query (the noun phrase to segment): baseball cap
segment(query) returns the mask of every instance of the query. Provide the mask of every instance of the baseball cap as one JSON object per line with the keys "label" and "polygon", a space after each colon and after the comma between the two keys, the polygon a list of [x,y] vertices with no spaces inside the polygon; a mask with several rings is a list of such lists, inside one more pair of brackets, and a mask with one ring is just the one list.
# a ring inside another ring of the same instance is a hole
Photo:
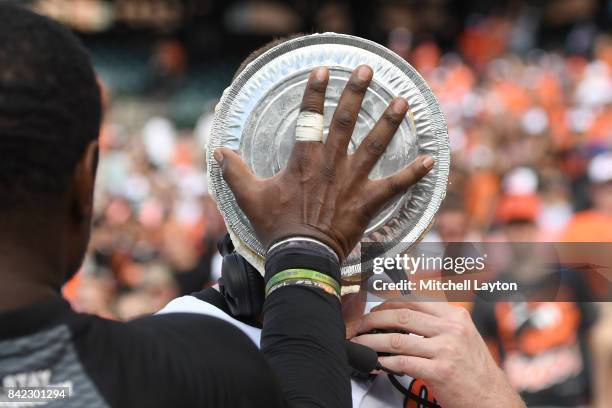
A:
{"label": "baseball cap", "polygon": [[535,223],[540,211],[540,199],[534,194],[529,195],[510,195],[502,196],[498,204],[497,211],[497,220],[504,224],[521,221]]}

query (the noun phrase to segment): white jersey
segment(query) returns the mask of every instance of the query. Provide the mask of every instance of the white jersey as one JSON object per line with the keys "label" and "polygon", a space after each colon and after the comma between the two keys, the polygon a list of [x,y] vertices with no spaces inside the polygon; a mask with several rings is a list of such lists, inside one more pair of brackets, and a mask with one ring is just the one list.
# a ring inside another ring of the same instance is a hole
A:
{"label": "white jersey", "polygon": [[[379,375],[373,380],[351,379],[352,397],[352,406],[362,408],[404,407],[425,408],[436,406],[426,402],[431,400],[431,396],[427,396],[428,390],[421,381],[415,380],[408,376],[396,377],[399,382],[399,387],[392,384],[387,375]],[[193,296],[183,296],[173,300],[157,313],[194,313],[212,316],[230,323],[242,331],[259,347],[260,345],[261,329],[248,325],[235,319],[220,309]],[[377,303],[368,303],[367,310],[371,309]],[[418,402],[419,398],[425,400],[423,403]],[[403,388],[404,393],[397,388]]]}

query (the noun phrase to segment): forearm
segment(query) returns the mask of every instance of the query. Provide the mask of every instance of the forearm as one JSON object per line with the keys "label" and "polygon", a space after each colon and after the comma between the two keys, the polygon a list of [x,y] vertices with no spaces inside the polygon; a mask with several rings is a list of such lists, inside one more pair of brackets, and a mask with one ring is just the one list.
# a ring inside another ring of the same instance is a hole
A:
{"label": "forearm", "polygon": [[[290,406],[309,407],[313,406],[328,407],[343,407],[351,405],[350,382],[345,346],[345,327],[342,319],[339,298],[318,288],[293,285],[282,287],[272,292],[266,299],[264,306],[264,321],[261,342],[261,348],[278,379],[285,398]],[[291,268],[302,268],[313,269],[339,280],[339,266],[337,262],[331,262],[324,253],[317,253],[316,246],[305,246],[294,245],[276,253],[273,260],[266,263],[266,275],[267,281],[278,272]]]}
{"label": "forearm", "polygon": [[260,343],[255,327],[250,327],[233,318],[223,317],[225,313],[230,316],[225,300],[217,291],[211,288],[175,300],[158,313],[188,312],[210,315],[228,321],[250,336],[256,344],[261,344],[266,359],[280,385],[280,397],[290,406],[306,407],[311,406],[333,407],[350,406],[350,385],[346,369],[347,363],[345,355],[344,335],[344,325],[340,315],[340,306],[337,298],[318,289],[291,286],[274,291],[265,302],[265,326]]}

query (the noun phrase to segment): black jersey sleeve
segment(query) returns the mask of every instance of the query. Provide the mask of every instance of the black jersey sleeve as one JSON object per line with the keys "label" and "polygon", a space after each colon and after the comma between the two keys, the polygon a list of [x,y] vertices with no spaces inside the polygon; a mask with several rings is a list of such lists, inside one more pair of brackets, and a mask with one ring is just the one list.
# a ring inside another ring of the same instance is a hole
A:
{"label": "black jersey sleeve", "polygon": [[81,336],[76,329],[73,341],[83,367],[111,407],[260,407],[279,407],[286,406],[275,375],[256,345],[237,328],[217,318],[189,313],[170,313],[138,319],[128,323],[111,322],[99,319],[94,330],[87,330]]}
{"label": "black jersey sleeve", "polygon": [[[342,319],[339,299],[315,287],[288,286],[275,291],[265,300],[261,350],[239,329],[217,318],[193,313],[169,313],[141,318],[127,323],[115,322],[89,317],[85,323],[90,326],[88,330],[80,330],[78,324],[73,325],[74,343],[86,372],[112,407],[173,407],[347,407],[351,405],[350,379],[345,346],[345,327]],[[312,267],[339,279],[339,265],[321,260],[315,250],[300,255],[301,248],[294,248],[289,252],[281,252],[269,270],[279,270],[288,266]],[[221,299],[212,289],[195,296],[223,309]]]}
{"label": "black jersey sleeve", "polygon": [[[346,333],[339,299],[321,289],[302,286],[285,286],[271,293],[265,300],[261,348],[269,363],[278,376],[282,391],[288,402],[294,406],[307,407],[346,407],[351,405],[351,388],[348,362],[345,343]],[[293,242],[281,247],[266,257],[266,280],[285,269],[294,268],[306,268],[316,270],[340,282],[340,266],[336,258],[317,245]]]}

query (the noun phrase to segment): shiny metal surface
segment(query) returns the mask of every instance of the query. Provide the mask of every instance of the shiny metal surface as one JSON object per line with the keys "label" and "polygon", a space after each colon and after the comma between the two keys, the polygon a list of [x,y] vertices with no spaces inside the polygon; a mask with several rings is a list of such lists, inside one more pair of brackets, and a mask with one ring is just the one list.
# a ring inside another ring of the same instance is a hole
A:
{"label": "shiny metal surface", "polygon": [[[420,154],[431,154],[435,160],[434,169],[407,193],[391,203],[371,222],[361,242],[391,242],[396,243],[387,255],[392,256],[405,250],[418,240],[427,229],[445,194],[450,161],[449,141],[445,122],[438,104],[426,83],[411,66],[389,50],[375,43],[353,36],[328,33],[305,36],[291,40],[268,51],[247,66],[226,91],[221,99],[209,141],[207,156],[211,191],[230,230],[257,255],[264,257],[265,250],[256,238],[248,220],[237,205],[231,192],[221,175],[219,167],[212,157],[215,147],[226,146],[238,151],[257,176],[270,177],[284,167],[294,142],[295,125],[304,88],[309,72],[318,65],[330,67],[330,78],[325,101],[325,139],[330,121],[342,91],[353,69],[360,64],[368,64],[374,69],[374,77],[364,99],[349,149],[351,154],[372,128],[394,96],[403,96],[409,101],[410,109],[387,150],[369,176],[374,179],[389,175],[404,167]],[[345,279],[356,278],[362,269],[359,244],[344,264],[342,272]]]}

